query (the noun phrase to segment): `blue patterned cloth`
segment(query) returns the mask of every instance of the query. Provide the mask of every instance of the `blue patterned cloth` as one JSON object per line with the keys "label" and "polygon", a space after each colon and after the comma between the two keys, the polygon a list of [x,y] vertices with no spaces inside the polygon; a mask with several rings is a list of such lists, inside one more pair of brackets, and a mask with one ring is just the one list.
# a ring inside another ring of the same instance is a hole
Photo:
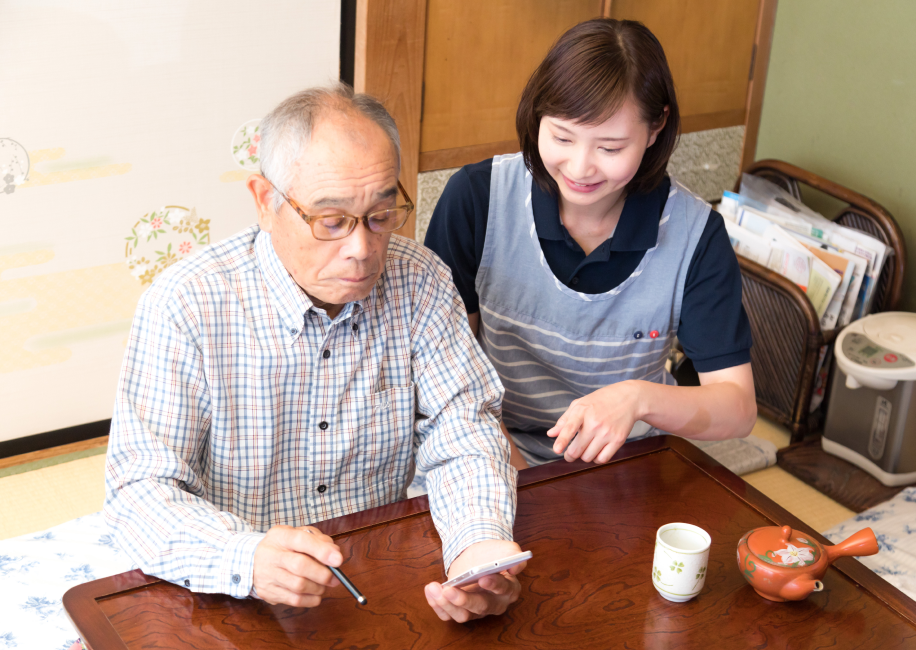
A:
{"label": "blue patterned cloth", "polygon": [[105,515],[119,544],[144,572],[200,592],[219,592],[242,598],[251,594],[254,551],[271,525],[302,526],[403,499],[414,468],[425,471],[433,519],[441,538],[446,568],[468,545],[490,539],[511,540],[516,504],[516,473],[509,463],[508,445],[498,426],[502,386],[470,332],[466,313],[447,267],[429,251],[411,240],[392,236],[384,273],[367,298],[346,305],[334,319],[312,304],[277,258],[269,234],[254,226],[175,265],[156,280],[139,301],[120,378],[108,451]]}
{"label": "blue patterned cloth", "polygon": [[863,512],[823,533],[832,543],[838,543],[863,528],[870,527],[875,533],[879,547],[879,553],[873,556],[857,558],[858,560],[916,601],[916,487],[909,487],[900,492],[892,499]]}
{"label": "blue patterned cloth", "polygon": [[132,562],[114,541],[100,512],[68,522],[45,531],[0,541],[0,649],[47,650],[68,650],[78,637],[62,606],[62,597],[65,592],[78,584],[128,571],[133,567]]}

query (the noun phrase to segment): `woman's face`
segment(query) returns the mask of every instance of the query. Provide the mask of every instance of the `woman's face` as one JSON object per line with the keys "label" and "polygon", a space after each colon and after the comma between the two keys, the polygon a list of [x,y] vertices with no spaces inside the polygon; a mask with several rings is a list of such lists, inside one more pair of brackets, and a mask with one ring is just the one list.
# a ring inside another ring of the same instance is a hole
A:
{"label": "woman's face", "polygon": [[563,202],[586,208],[593,206],[598,210],[606,210],[619,198],[619,193],[636,174],[646,149],[653,144],[664,123],[653,129],[643,120],[636,104],[629,98],[615,114],[600,125],[587,125],[550,116],[541,117],[538,145],[540,155],[547,171],[558,184]]}

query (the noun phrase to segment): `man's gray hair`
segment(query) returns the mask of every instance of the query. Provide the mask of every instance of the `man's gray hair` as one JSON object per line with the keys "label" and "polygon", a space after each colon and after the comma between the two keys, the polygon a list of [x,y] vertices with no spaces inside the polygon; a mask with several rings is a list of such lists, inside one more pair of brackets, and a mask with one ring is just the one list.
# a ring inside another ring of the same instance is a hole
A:
{"label": "man's gray hair", "polygon": [[[294,178],[296,164],[309,142],[317,120],[324,111],[354,112],[368,119],[382,128],[395,150],[398,173],[400,169],[400,141],[396,123],[380,101],[368,95],[357,93],[348,85],[342,82],[331,86],[306,89],[284,100],[261,121],[260,166],[262,175],[272,182],[280,192],[287,194]],[[284,200],[274,191],[273,206],[275,211],[279,210]]]}

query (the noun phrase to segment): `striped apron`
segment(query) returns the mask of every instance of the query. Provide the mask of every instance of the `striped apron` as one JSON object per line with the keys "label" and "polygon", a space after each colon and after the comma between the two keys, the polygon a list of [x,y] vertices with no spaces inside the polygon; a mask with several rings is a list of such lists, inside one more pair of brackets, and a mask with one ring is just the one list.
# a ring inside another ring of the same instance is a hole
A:
{"label": "striped apron", "polygon": [[[566,410],[571,401],[615,382],[636,379],[672,385],[676,384],[664,366],[677,332],[687,271],[710,212],[710,206],[673,180],[659,224],[657,245],[647,251],[637,268],[618,286],[603,294],[581,294],[563,284],[553,274],[544,257],[536,231],[531,202],[532,179],[520,153],[493,158],[488,223],[481,263],[475,281],[481,307],[478,340],[504,384],[503,420],[522,450],[547,459],[558,457],[550,450],[554,440],[543,435]],[[661,434],[644,422],[637,422],[628,439]]]}

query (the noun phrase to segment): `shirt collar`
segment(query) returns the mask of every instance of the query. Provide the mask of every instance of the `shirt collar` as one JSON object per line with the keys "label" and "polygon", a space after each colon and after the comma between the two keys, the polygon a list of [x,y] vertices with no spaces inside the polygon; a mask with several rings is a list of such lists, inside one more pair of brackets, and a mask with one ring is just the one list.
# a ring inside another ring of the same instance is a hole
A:
{"label": "shirt collar", "polygon": [[[626,198],[622,212],[614,233],[610,240],[609,251],[645,251],[655,246],[658,239],[658,227],[670,188],[670,180],[666,175],[662,182],[653,190],[644,194],[635,194]],[[569,237],[560,221],[557,198],[544,190],[532,178],[532,208],[538,237],[544,239],[562,241]],[[645,215],[658,215],[657,219],[645,218]]]}
{"label": "shirt collar", "polygon": [[277,255],[272,244],[271,235],[263,230],[258,233],[255,243],[255,251],[258,264],[265,279],[271,301],[279,315],[288,340],[294,340],[301,332],[305,318],[305,314],[313,305],[306,293],[302,290],[288,272]]}
{"label": "shirt collar", "polygon": [[[279,314],[284,330],[287,342],[291,343],[299,336],[304,325],[307,312],[312,309],[317,309],[309,297],[294,280],[277,255],[272,244],[271,236],[268,232],[260,231],[256,237],[255,250],[258,263],[265,278],[272,304]],[[344,320],[370,310],[376,294],[384,278],[384,273],[369,295],[361,300],[349,303],[345,306],[334,320]]]}

